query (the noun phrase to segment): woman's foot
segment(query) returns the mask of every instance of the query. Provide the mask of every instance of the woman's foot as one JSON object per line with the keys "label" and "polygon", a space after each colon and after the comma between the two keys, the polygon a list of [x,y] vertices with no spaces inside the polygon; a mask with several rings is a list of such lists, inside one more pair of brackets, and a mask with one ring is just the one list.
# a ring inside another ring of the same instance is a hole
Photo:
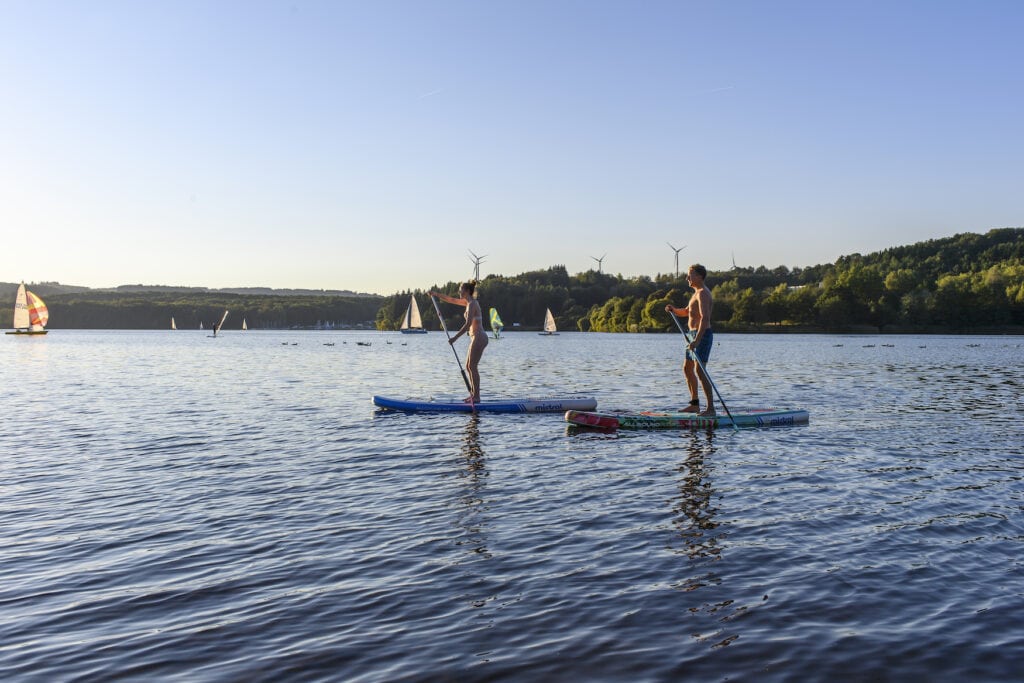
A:
{"label": "woman's foot", "polygon": [[462,400],[463,403],[475,403],[474,398],[473,396],[468,396]]}
{"label": "woman's foot", "polygon": [[715,408],[713,406],[709,406],[706,410],[699,412],[699,417],[716,417],[717,415]]}
{"label": "woman's foot", "polygon": [[699,412],[699,400],[691,400],[688,406],[682,409],[682,412],[687,413],[695,413]]}

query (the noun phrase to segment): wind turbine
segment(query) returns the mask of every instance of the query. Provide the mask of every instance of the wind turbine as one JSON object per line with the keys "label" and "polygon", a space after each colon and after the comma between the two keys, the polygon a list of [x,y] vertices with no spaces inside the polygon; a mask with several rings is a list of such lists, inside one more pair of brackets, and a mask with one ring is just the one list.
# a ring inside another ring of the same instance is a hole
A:
{"label": "wind turbine", "polygon": [[679,252],[686,248],[687,248],[687,244],[680,248],[675,248],[670,242],[666,242],[675,253],[675,263],[676,277],[678,280],[679,270]]}
{"label": "wind turbine", "polygon": [[734,252],[732,252],[732,271],[734,271],[738,268],[735,261]]}
{"label": "wind turbine", "polygon": [[482,256],[478,256],[473,252],[469,249],[469,253],[474,264],[474,280],[479,281],[480,279],[480,265],[484,260],[487,255]]}
{"label": "wind turbine", "polygon": [[590,258],[597,262],[598,266],[598,270],[599,274],[603,271],[601,270],[602,266],[602,263],[605,258],[608,254],[606,252],[602,257],[598,258],[594,257],[591,256]]}

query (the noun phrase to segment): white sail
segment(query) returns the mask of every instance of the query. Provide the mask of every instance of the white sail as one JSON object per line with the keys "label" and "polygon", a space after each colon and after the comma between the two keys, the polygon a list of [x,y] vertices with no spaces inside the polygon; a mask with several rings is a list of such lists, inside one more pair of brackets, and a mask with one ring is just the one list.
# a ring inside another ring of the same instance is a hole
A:
{"label": "white sail", "polygon": [[26,329],[30,327],[30,322],[26,290],[23,282],[19,287],[17,292],[14,310],[13,325],[14,329]]}
{"label": "white sail", "polygon": [[228,316],[229,311],[226,309],[219,323],[214,326],[213,331],[213,335],[216,336],[219,330],[220,330]]}
{"label": "white sail", "polygon": [[174,317],[173,316],[171,317],[170,328],[172,330],[177,330],[177,329]]}
{"label": "white sail", "polygon": [[414,296],[410,296],[410,303],[400,328],[402,330],[417,330],[422,329],[422,322],[420,312]]}
{"label": "white sail", "polygon": [[243,331],[248,330],[247,323],[245,318],[243,318],[242,326],[241,328]]}
{"label": "white sail", "polygon": [[546,313],[544,325],[544,331],[549,334],[557,331],[556,324],[550,309],[546,309]]}

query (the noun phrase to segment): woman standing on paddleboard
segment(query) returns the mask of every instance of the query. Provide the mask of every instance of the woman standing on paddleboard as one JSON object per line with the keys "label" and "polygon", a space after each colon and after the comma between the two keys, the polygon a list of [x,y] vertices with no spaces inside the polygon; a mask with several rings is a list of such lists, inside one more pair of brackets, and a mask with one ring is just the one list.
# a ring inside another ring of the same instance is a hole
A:
{"label": "woman standing on paddleboard", "polygon": [[[706,274],[706,268],[698,263],[690,266],[687,277],[688,282],[695,292],[691,297],[686,308],[678,308],[668,304],[665,309],[670,314],[687,318],[689,332],[687,336],[689,341],[683,368],[684,374],[691,398],[690,403],[682,412],[699,412],[701,416],[712,416],[716,414],[713,399],[711,382],[704,372],[697,367],[694,358],[699,359],[701,364],[707,365],[713,341],[711,325],[712,296],[704,281]],[[698,391],[698,375],[707,400],[707,408],[702,413],[699,408]]]}
{"label": "woman standing on paddleboard", "polygon": [[480,402],[480,377],[478,369],[478,365],[483,352],[488,344],[488,338],[483,326],[483,319],[482,310],[475,296],[476,281],[472,280],[461,285],[458,298],[448,296],[438,292],[431,291],[430,295],[435,296],[444,301],[456,305],[465,306],[465,323],[453,337],[449,338],[449,343],[453,344],[462,334],[469,332],[470,342],[465,364],[471,387],[471,395],[466,398],[464,402],[476,404]]}

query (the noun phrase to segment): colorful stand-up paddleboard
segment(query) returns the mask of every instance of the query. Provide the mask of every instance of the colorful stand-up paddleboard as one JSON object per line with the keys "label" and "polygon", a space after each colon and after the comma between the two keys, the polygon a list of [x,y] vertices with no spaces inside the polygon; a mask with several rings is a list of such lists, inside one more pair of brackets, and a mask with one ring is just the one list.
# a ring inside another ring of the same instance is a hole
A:
{"label": "colorful stand-up paddleboard", "polygon": [[806,424],[809,420],[809,411],[769,408],[757,408],[759,409],[733,410],[731,419],[725,413],[714,417],[702,417],[695,413],[646,411],[637,413],[623,412],[594,412],[571,409],[566,412],[565,420],[574,425],[604,429],[709,429],[732,426],[743,427],[764,427]]}
{"label": "colorful stand-up paddleboard", "polygon": [[594,410],[597,405],[596,399],[591,397],[517,398],[486,400],[472,405],[459,400],[450,400],[445,398],[429,399],[399,399],[382,396],[373,396],[373,404],[381,408],[411,412],[472,412],[475,407],[476,412],[532,413]]}

